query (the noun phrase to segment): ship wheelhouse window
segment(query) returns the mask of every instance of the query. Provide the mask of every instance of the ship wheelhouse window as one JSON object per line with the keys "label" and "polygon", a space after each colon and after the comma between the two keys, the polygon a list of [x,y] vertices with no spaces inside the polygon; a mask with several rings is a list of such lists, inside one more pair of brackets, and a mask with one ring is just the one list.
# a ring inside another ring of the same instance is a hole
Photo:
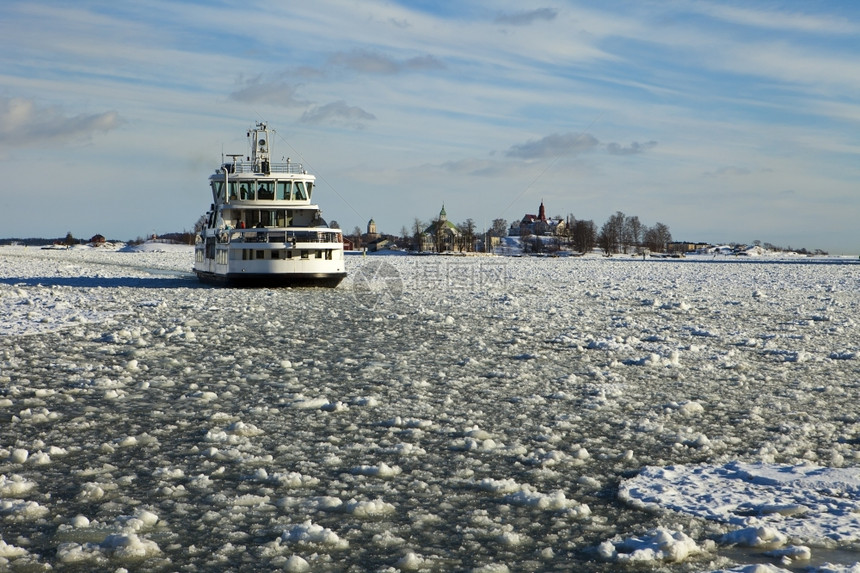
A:
{"label": "ship wheelhouse window", "polygon": [[274,182],[264,181],[260,182],[257,191],[257,200],[270,200],[274,199]]}
{"label": "ship wheelhouse window", "polygon": [[255,192],[253,184],[242,183],[240,186],[239,197],[242,200],[255,200]]}
{"label": "ship wheelhouse window", "polygon": [[229,184],[229,200],[236,200],[239,198],[238,193],[238,183],[232,180]]}
{"label": "ship wheelhouse window", "polygon": [[314,185],[313,182],[308,181],[306,184],[307,198],[310,199],[311,197],[313,185]]}
{"label": "ship wheelhouse window", "polygon": [[277,193],[276,200],[291,200],[292,198],[291,193],[292,181],[277,181]]}
{"label": "ship wheelhouse window", "polygon": [[294,185],[295,193],[295,200],[307,200],[308,198],[306,193],[305,182],[303,181],[296,181]]}
{"label": "ship wheelhouse window", "polygon": [[223,192],[224,190],[224,181],[212,181],[211,183],[213,195],[213,199],[217,202],[218,201],[224,201],[224,196]]}

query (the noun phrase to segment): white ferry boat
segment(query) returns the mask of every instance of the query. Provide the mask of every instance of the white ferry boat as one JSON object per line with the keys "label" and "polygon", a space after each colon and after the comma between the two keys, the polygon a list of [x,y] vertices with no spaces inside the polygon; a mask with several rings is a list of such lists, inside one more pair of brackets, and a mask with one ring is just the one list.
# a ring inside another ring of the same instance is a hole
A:
{"label": "white ferry boat", "polygon": [[265,123],[258,123],[255,128],[248,130],[251,156],[231,155],[209,179],[213,202],[196,230],[194,271],[201,281],[234,286],[337,286],[346,275],[345,268],[342,230],[329,226],[323,219],[319,207],[311,202],[316,177],[305,171],[300,163],[287,162],[271,163],[271,132]]}

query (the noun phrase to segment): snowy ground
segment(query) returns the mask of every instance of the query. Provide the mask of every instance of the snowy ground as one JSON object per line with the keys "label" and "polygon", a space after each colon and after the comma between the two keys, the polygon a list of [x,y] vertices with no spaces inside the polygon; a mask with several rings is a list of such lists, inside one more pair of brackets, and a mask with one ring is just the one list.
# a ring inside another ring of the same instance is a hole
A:
{"label": "snowy ground", "polygon": [[127,252],[85,248],[57,251],[0,246],[0,570],[239,570],[718,571],[860,571],[860,266],[850,263],[675,261],[587,258],[423,257],[348,257],[349,279],[336,289],[231,290],[200,286],[190,273],[191,251]]}

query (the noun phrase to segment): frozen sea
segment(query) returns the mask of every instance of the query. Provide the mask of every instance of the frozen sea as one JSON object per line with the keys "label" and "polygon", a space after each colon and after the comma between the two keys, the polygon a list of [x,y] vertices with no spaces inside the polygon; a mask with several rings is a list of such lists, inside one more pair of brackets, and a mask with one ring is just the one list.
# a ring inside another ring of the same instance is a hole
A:
{"label": "frozen sea", "polygon": [[349,256],[347,280],[337,289],[226,289],[201,286],[191,274],[192,252],[186,248],[138,252],[90,248],[60,251],[0,246],[0,571],[646,571],[689,572],[860,571],[860,265],[849,259],[692,259]]}

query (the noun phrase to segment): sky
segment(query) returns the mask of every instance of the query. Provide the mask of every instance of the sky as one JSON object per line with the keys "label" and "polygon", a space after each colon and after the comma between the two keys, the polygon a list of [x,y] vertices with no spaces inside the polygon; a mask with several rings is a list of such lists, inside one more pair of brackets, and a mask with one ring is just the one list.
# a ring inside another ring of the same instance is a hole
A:
{"label": "sky", "polygon": [[668,226],[675,240],[717,243],[758,241],[846,254],[860,254],[860,4],[852,1],[720,1],[698,0],[579,1],[319,0],[312,2],[144,1],[124,2],[5,0],[0,7],[0,158],[5,177],[0,187],[0,237],[90,237],[96,233],[122,240],[191,229],[212,202],[207,179],[220,165],[222,154],[248,153],[246,130],[261,120],[277,131],[271,146],[274,161],[289,156],[318,177],[314,201],[347,232],[373,218],[381,232],[394,234],[437,216],[442,206],[455,224],[472,218],[479,230],[490,227],[494,218],[515,221],[544,203],[548,214],[594,220],[598,228],[615,212]]}

